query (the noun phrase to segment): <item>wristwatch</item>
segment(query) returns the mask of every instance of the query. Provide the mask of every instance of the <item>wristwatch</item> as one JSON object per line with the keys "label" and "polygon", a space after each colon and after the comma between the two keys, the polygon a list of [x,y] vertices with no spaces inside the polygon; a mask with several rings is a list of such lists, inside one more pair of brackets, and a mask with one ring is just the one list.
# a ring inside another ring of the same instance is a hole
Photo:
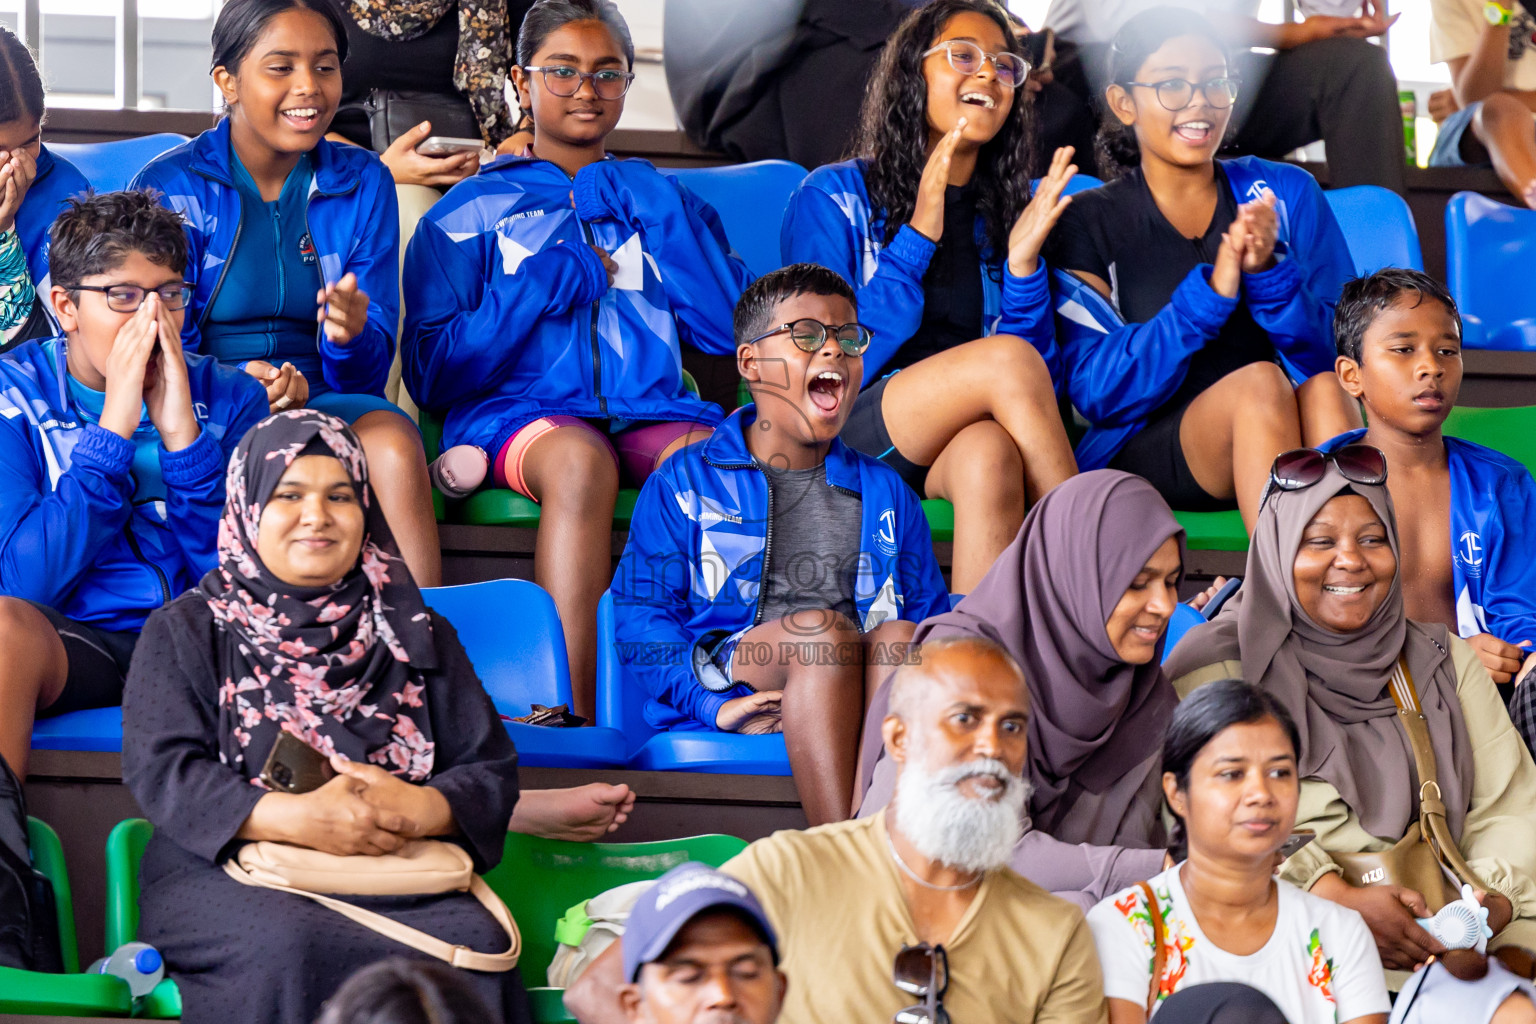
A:
{"label": "wristwatch", "polygon": [[1483,16],[1490,26],[1497,27],[1507,26],[1511,23],[1514,13],[1512,9],[1505,6],[1496,0],[1486,0],[1483,6]]}

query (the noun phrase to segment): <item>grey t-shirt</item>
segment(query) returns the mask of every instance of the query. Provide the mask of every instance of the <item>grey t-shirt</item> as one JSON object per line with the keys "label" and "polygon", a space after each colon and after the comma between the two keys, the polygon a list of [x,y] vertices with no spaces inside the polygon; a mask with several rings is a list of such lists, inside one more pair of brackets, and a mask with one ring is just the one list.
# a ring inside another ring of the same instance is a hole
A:
{"label": "grey t-shirt", "polygon": [[858,623],[854,589],[862,521],[862,498],[827,484],[825,464],[803,470],[776,469],[758,461],[767,476],[771,493],[771,546],[762,585],[762,622],[768,622],[800,609],[832,609]]}

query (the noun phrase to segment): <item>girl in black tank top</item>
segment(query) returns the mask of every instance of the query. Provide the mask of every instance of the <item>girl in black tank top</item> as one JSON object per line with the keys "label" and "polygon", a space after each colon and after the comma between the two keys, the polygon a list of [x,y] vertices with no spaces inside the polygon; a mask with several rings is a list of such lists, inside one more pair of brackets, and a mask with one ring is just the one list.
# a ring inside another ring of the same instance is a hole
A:
{"label": "girl in black tank top", "polygon": [[[1289,361],[1312,375],[1296,388],[1278,358],[1275,340],[1257,319],[1250,298],[1296,270],[1277,267],[1281,258],[1305,265],[1313,254],[1294,250],[1276,254],[1279,225],[1276,194],[1265,185],[1261,197],[1240,204],[1225,169],[1214,157],[1227,127],[1238,83],[1229,76],[1226,54],[1214,29],[1197,14],[1166,8],[1147,12],[1128,21],[1114,43],[1101,164],[1130,167],[1104,187],[1079,194],[1051,239],[1051,262],[1086,282],[1111,303],[1128,326],[1159,321],[1167,327],[1088,352],[1080,340],[1063,351],[1076,402],[1110,428],[1136,424],[1116,445],[1095,444],[1092,433],[1078,452],[1086,470],[1104,465],[1145,475],[1174,507],[1195,511],[1237,507],[1251,531],[1273,458],[1289,448],[1316,444],[1361,424],[1359,414],[1331,371],[1332,333],[1321,325],[1305,343],[1308,359]],[[1155,342],[1185,345],[1192,351],[1173,374],[1125,388],[1123,378],[1141,363],[1133,348]],[[1310,323],[1326,325],[1336,294],[1313,295],[1301,283],[1281,302],[1316,304]],[[1109,408],[1116,393],[1146,412]]]}

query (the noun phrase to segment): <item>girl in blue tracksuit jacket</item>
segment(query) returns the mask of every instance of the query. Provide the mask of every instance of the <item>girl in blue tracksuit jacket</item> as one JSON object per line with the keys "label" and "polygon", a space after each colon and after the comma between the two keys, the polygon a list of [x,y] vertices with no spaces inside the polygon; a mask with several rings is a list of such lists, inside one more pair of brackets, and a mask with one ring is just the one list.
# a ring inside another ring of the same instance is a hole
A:
{"label": "girl in blue tracksuit jacket", "polygon": [[413,576],[424,587],[441,583],[441,559],[421,439],[415,425],[384,397],[398,319],[398,226],[394,182],[376,155],[361,148],[329,142],[323,138],[339,102],[347,36],[341,17],[330,5],[309,0],[234,0],[223,7],[213,29],[214,77],[228,112],[216,127],[149,163],[132,185],[155,190],[183,217],[190,246],[188,281],[195,288],[184,328],[185,348],[237,364],[265,384],[273,412],[307,405],[335,415],[353,425],[374,468],[377,494]]}
{"label": "girl in blue tracksuit jacket", "polygon": [[1059,357],[1052,329],[1046,268],[1039,258],[1040,247],[1068,201],[1060,195],[1075,171],[1069,149],[1059,151],[1032,201],[1028,170],[1032,145],[1019,40],[1001,8],[988,0],[937,0],[908,15],[887,44],[865,99],[857,159],[816,169],[792,197],[783,222],[781,245],[785,263],[812,262],[836,270],[855,286],[862,315],[874,334],[865,359],[865,384],[842,435],[846,444],[893,467],[921,497],[950,499],[955,506],[953,587],[962,593],[978,582],[1020,529],[1027,504],[1076,471],[1055,395]]}
{"label": "girl in blue tracksuit jacket", "polygon": [[706,435],[721,418],[720,409],[691,395],[684,386],[679,342],[716,354],[734,353],[731,313],[751,273],[731,252],[718,219],[707,205],[645,161],[609,158],[604,143],[621,114],[634,54],[628,29],[610,0],[534,4],[518,39],[517,91],[534,122],[534,141],[526,156],[505,155],[455,187],[423,217],[407,250],[404,273],[407,314],[402,352],[404,381],[422,407],[443,418],[445,454],[433,472],[439,487],[462,496],[489,476],[542,505],[534,578],[553,595],[566,632],[578,713],[590,716],[595,675],[596,609],[609,572],[612,516],[619,485],[637,486],[675,450]]}
{"label": "girl in blue tracksuit jacket", "polygon": [[0,92],[0,330],[9,344],[52,332],[45,301],[35,301],[38,295],[46,297],[49,285],[48,231],[67,198],[86,192],[89,183],[75,167],[40,144],[40,128],[44,110],[44,89],[40,74],[25,44],[11,31],[0,26],[0,76],[12,86]]}
{"label": "girl in blue tracksuit jacket", "polygon": [[1051,248],[1058,331],[1071,402],[1093,425],[1076,450],[1082,469],[1108,467],[1142,474],[1178,510],[1238,508],[1250,530],[1272,461],[1281,452],[1359,425],[1359,414],[1335,380],[1332,318],[1340,289],[1355,273],[1344,239],[1315,181],[1302,169],[1249,157],[1216,161],[1237,89],[1216,31],[1197,14],[1165,8],[1146,12],[1125,23],[1114,44],[1107,99],[1112,118],[1101,133],[1102,164],[1130,168],[1102,188],[1078,193],[1053,235]]}

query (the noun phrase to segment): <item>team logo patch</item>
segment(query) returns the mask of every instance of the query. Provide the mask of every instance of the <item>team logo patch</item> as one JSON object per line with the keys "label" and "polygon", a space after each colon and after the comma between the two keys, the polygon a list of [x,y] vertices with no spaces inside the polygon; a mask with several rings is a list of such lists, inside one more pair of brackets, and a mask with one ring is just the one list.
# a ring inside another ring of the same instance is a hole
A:
{"label": "team logo patch", "polygon": [[895,513],[893,509],[888,508],[881,513],[879,518],[880,526],[874,538],[877,548],[888,557],[894,557],[898,552],[895,534]]}
{"label": "team logo patch", "polygon": [[306,265],[314,265],[317,261],[317,254],[310,234],[306,232],[301,238],[299,242],[299,252],[302,262]]}
{"label": "team logo patch", "polygon": [[1466,574],[1473,577],[1480,577],[1484,560],[1484,544],[1479,534],[1469,530],[1460,535],[1457,543],[1456,558],[1461,563]]}

